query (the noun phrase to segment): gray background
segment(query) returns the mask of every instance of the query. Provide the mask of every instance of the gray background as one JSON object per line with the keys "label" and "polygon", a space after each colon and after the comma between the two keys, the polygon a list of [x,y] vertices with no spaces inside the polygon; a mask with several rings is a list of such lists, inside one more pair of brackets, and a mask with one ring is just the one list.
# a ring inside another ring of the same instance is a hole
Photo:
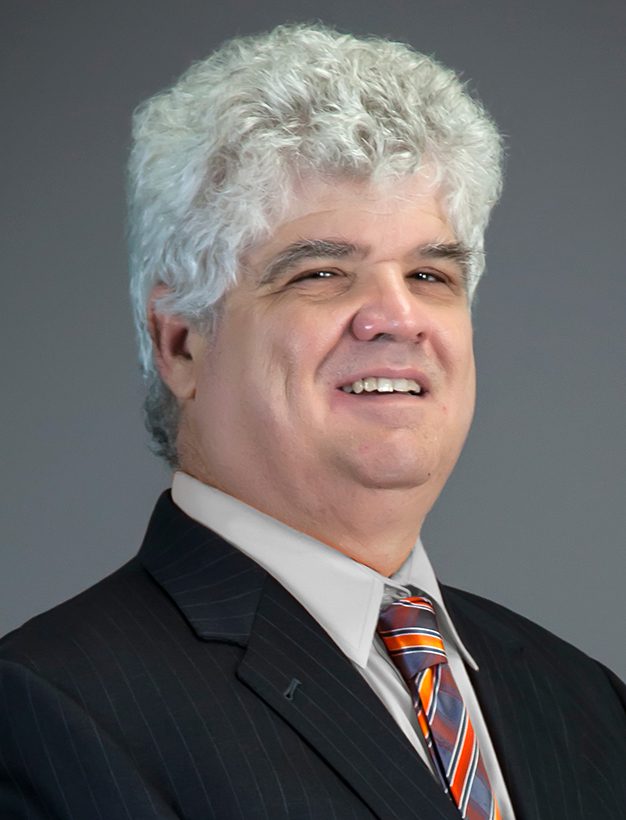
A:
{"label": "gray background", "polygon": [[476,312],[479,399],[475,425],[461,462],[428,522],[425,540],[443,580],[482,593],[534,618],[626,675],[624,581],[625,577],[624,286],[625,177],[626,5],[622,0],[516,2],[473,0],[344,0],[235,2],[4,2],[1,23],[3,267],[2,271],[3,505],[0,547],[0,633],[75,593],[118,566],[136,551],[157,493],[168,484],[168,473],[148,452],[140,414],[141,391],[127,300],[123,177],[132,108],[230,35],[269,28],[282,21],[318,18],[357,33],[375,32],[406,40],[464,73],[508,136],[507,184],[488,234],[488,267]]}

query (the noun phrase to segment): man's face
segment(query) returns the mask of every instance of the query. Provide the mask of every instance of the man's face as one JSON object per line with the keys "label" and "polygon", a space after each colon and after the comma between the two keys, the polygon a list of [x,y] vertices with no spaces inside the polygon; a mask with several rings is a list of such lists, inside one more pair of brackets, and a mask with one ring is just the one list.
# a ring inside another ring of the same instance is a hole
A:
{"label": "man's face", "polygon": [[417,176],[383,187],[349,181],[305,183],[287,219],[245,258],[239,284],[227,294],[215,337],[205,344],[196,362],[196,391],[184,420],[192,445],[182,449],[194,463],[190,470],[201,479],[281,518],[275,497],[292,506],[330,503],[350,490],[428,488],[433,502],[454,465],[467,434],[473,412],[475,379],[470,316],[463,275],[462,250],[427,180]]}

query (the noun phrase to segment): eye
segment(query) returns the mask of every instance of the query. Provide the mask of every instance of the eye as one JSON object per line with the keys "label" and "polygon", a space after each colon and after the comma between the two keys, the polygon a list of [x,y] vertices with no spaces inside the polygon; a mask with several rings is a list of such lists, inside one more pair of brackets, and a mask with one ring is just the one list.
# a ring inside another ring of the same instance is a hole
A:
{"label": "eye", "polygon": [[317,270],[313,270],[304,272],[296,275],[290,280],[289,284],[292,284],[307,281],[318,281],[324,279],[330,279],[337,276],[336,272],[324,269]]}
{"label": "eye", "polygon": [[439,283],[443,283],[446,281],[445,277],[441,274],[434,273],[429,271],[417,271],[411,274],[411,278],[412,278],[418,281],[426,282]]}

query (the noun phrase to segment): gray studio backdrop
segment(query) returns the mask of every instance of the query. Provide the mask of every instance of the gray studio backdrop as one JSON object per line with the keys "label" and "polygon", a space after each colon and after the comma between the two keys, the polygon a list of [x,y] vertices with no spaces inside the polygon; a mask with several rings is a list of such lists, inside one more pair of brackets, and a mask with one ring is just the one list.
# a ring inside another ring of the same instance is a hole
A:
{"label": "gray studio backdrop", "polygon": [[0,633],[76,593],[117,567],[136,551],[157,493],[168,485],[169,475],[148,451],[140,413],[141,394],[127,299],[123,170],[127,154],[131,109],[228,36],[265,29],[283,21],[319,18],[344,30],[402,38],[464,73],[508,136],[506,192],[488,232],[488,267],[475,316],[480,395],[474,428],[459,466],[428,522],[424,537],[442,579],[497,600],[548,626],[626,676],[624,644],[626,559],[625,426],[624,147],[626,143],[626,4],[621,0],[544,0],[540,2],[464,0],[271,0],[108,2],[3,2],[1,26],[3,255],[2,264],[3,509],[0,548]]}

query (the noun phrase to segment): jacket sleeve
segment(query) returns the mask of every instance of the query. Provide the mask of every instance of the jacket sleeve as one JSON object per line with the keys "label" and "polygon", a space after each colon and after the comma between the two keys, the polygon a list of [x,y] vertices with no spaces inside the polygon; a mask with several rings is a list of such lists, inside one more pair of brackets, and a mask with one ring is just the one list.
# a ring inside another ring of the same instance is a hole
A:
{"label": "jacket sleeve", "polygon": [[79,701],[69,697],[29,668],[13,661],[0,661],[0,817],[4,820],[67,820],[81,818],[127,818],[131,820],[170,820],[177,817],[174,807],[166,805],[154,787],[145,782],[133,760],[111,740],[83,709]]}

